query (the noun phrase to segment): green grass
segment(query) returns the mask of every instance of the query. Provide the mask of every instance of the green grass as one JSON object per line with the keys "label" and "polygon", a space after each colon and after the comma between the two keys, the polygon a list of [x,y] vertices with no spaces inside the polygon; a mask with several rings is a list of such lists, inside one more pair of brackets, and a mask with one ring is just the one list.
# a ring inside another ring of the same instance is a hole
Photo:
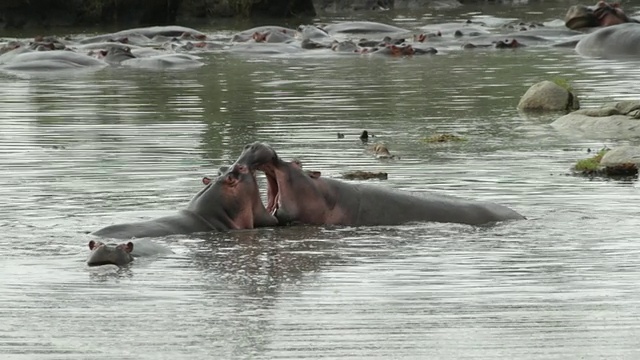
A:
{"label": "green grass", "polygon": [[574,91],[571,85],[567,79],[558,77],[556,77],[551,80],[551,81],[557,85],[565,89],[570,92],[572,92]]}
{"label": "green grass", "polygon": [[600,166],[600,162],[602,158],[610,149],[606,148],[601,148],[596,155],[590,158],[579,160],[574,166],[574,170],[584,172],[594,172],[599,170]]}

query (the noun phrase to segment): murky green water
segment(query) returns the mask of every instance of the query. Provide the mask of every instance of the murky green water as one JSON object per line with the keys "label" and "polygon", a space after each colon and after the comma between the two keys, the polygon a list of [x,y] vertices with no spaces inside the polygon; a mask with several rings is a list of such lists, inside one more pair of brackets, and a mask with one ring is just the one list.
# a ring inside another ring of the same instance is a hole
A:
{"label": "murky green water", "polygon": [[[0,75],[0,295],[0,357],[32,359],[355,358],[477,359],[586,358],[631,359],[639,357],[640,313],[638,220],[640,195],[636,182],[594,181],[565,175],[573,162],[587,156],[586,149],[621,144],[614,139],[589,139],[558,133],[547,125],[553,118],[522,116],[514,109],[520,97],[532,83],[560,75],[571,80],[585,107],[613,99],[639,98],[640,70],[637,62],[618,62],[581,59],[568,49],[535,49],[511,51],[454,52],[404,59],[357,57],[312,58],[252,57],[212,54],[201,69],[176,72],[107,69],[92,73],[26,76]],[[236,159],[244,144],[258,140],[272,143],[284,158],[295,157],[329,177],[348,170],[387,171],[390,178],[381,185],[417,191],[427,190],[507,204],[530,219],[489,228],[441,224],[362,228],[290,227],[156,239],[171,248],[176,255],[154,259],[138,259],[128,270],[86,268],[88,233],[109,224],[164,215],[183,207],[201,187],[201,177]],[[401,158],[384,162],[369,155],[356,137],[366,128]],[[549,20],[554,17],[534,6],[503,9],[502,17]],[[450,131],[466,137],[468,142],[439,145],[423,144],[422,137]],[[397,23],[427,24],[421,17],[405,22],[397,15]]]}

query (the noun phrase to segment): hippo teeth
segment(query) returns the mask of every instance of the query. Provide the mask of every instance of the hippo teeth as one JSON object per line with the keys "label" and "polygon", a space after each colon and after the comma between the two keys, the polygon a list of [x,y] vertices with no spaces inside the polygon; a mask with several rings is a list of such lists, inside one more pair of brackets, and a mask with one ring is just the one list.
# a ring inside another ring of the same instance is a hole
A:
{"label": "hippo teeth", "polygon": [[273,200],[273,204],[271,205],[270,214],[275,216],[276,213],[280,206],[280,195],[281,194],[277,193]]}

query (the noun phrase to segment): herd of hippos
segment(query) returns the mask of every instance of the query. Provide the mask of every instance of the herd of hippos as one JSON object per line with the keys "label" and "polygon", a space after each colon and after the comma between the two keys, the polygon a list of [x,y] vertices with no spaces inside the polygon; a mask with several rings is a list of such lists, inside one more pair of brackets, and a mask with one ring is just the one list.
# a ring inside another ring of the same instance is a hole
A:
{"label": "herd of hippos", "polygon": [[[320,172],[304,170],[300,162],[283,160],[269,144],[257,142],[246,146],[232,166],[222,168],[216,178],[203,178],[204,187],[191,200],[185,209],[174,215],[143,222],[110,225],[91,234],[98,237],[128,240],[120,245],[111,245],[95,240],[88,242],[91,253],[87,261],[89,266],[111,264],[124,267],[137,256],[166,253],[170,250],[143,238],[202,232],[247,229],[297,224],[359,226],[396,225],[412,222],[437,222],[481,225],[526,218],[510,208],[494,203],[469,200],[432,193],[413,194],[380,186],[346,182],[321,176]],[[455,29],[448,41],[444,30],[413,36],[411,45],[403,39],[387,36],[380,41],[335,39],[336,34],[389,33],[397,34],[407,31],[388,25],[369,22],[350,22],[333,24],[322,27],[302,26],[297,30],[272,26],[256,28],[236,34],[225,42],[209,39],[207,35],[180,27],[159,27],[131,30],[79,40],[71,43],[40,37],[27,44],[16,41],[6,43],[0,56],[0,68],[21,69],[81,67],[93,63],[128,66],[153,67],[189,67],[202,65],[198,57],[187,52],[217,50],[273,54],[308,50],[361,54],[380,54],[399,56],[435,53],[435,48],[420,45],[444,44],[462,38],[466,39],[464,48],[472,48],[468,39],[475,39],[475,48],[484,40],[491,47],[520,47],[528,41],[550,42],[562,46],[572,44],[579,53],[599,57],[640,55],[640,23],[625,15],[620,6],[602,1],[594,6],[571,6],[565,18],[566,29],[549,29],[542,26],[524,26],[508,38],[490,33],[477,23],[443,24],[445,30]],[[256,171],[264,172],[267,180],[267,205],[262,204]],[[567,34],[563,39],[551,41],[544,36]]]}
{"label": "herd of hippos", "polygon": [[411,56],[451,51],[455,49],[492,48],[518,48],[528,46],[573,47],[580,55],[596,57],[620,57],[640,55],[640,27],[638,21],[626,15],[619,5],[601,1],[594,6],[574,5],[567,11],[563,26],[504,22],[495,26],[472,20],[428,25],[419,28],[418,32],[382,23],[363,21],[340,22],[322,25],[303,25],[295,29],[277,26],[260,26],[228,36],[206,34],[194,29],[178,26],[161,26],[132,29],[91,37],[71,37],[59,38],[39,36],[31,40],[19,39],[0,40],[0,71],[46,71],[72,69],[98,69],[111,66],[157,69],[187,69],[205,65],[200,54],[214,52],[262,55],[283,55],[308,54],[311,50],[314,55],[349,54],[372,56]]}

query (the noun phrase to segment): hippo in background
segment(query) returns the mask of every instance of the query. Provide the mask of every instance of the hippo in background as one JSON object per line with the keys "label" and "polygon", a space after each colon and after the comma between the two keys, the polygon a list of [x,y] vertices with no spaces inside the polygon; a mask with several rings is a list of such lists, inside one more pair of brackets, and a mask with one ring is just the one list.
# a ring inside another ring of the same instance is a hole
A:
{"label": "hippo in background", "polygon": [[80,39],[79,44],[85,44],[98,42],[111,41],[115,39],[132,38],[137,38],[136,42],[151,42],[151,39],[158,36],[165,37],[179,37],[196,38],[200,40],[204,40],[207,39],[207,35],[194,29],[175,25],[173,26],[157,26],[138,28],[124,30],[117,32]]}
{"label": "hippo in background", "polygon": [[640,24],[631,22],[611,26],[603,27],[585,36],[579,40],[575,48],[576,52],[581,55],[591,57],[611,59],[615,59],[632,58],[637,59],[640,55]]}
{"label": "hippo in background", "polygon": [[608,3],[605,1],[600,1],[594,6],[575,5],[570,7],[565,16],[565,26],[570,29],[576,30],[595,27],[608,26],[631,22],[639,22],[636,20],[628,17],[621,8],[619,3]]}
{"label": "hippo in background", "polygon": [[25,71],[40,71],[63,70],[92,69],[99,69],[109,65],[106,62],[92,57],[88,55],[65,50],[34,51],[27,48],[20,47],[0,55],[0,70]]}
{"label": "hippo in background", "polygon": [[174,253],[170,249],[146,239],[137,239],[125,243],[114,245],[104,243],[100,241],[91,240],[88,245],[91,252],[87,260],[87,265],[91,267],[95,266],[110,265],[115,265],[119,267],[125,266],[134,261],[134,257],[163,255]]}
{"label": "hippo in background", "polygon": [[522,215],[507,207],[493,203],[462,199],[457,197],[428,193],[417,195],[407,192],[369,185],[348,183],[333,179],[324,178],[318,171],[304,171],[298,161],[288,162],[280,159],[275,150],[266,144],[257,142],[247,146],[236,162],[250,168],[263,171],[267,178],[268,187],[267,191],[268,199],[267,210],[276,216],[280,224],[298,223],[314,225],[342,225],[359,226],[398,225],[411,222],[442,222],[481,225],[500,221],[525,219]]}

